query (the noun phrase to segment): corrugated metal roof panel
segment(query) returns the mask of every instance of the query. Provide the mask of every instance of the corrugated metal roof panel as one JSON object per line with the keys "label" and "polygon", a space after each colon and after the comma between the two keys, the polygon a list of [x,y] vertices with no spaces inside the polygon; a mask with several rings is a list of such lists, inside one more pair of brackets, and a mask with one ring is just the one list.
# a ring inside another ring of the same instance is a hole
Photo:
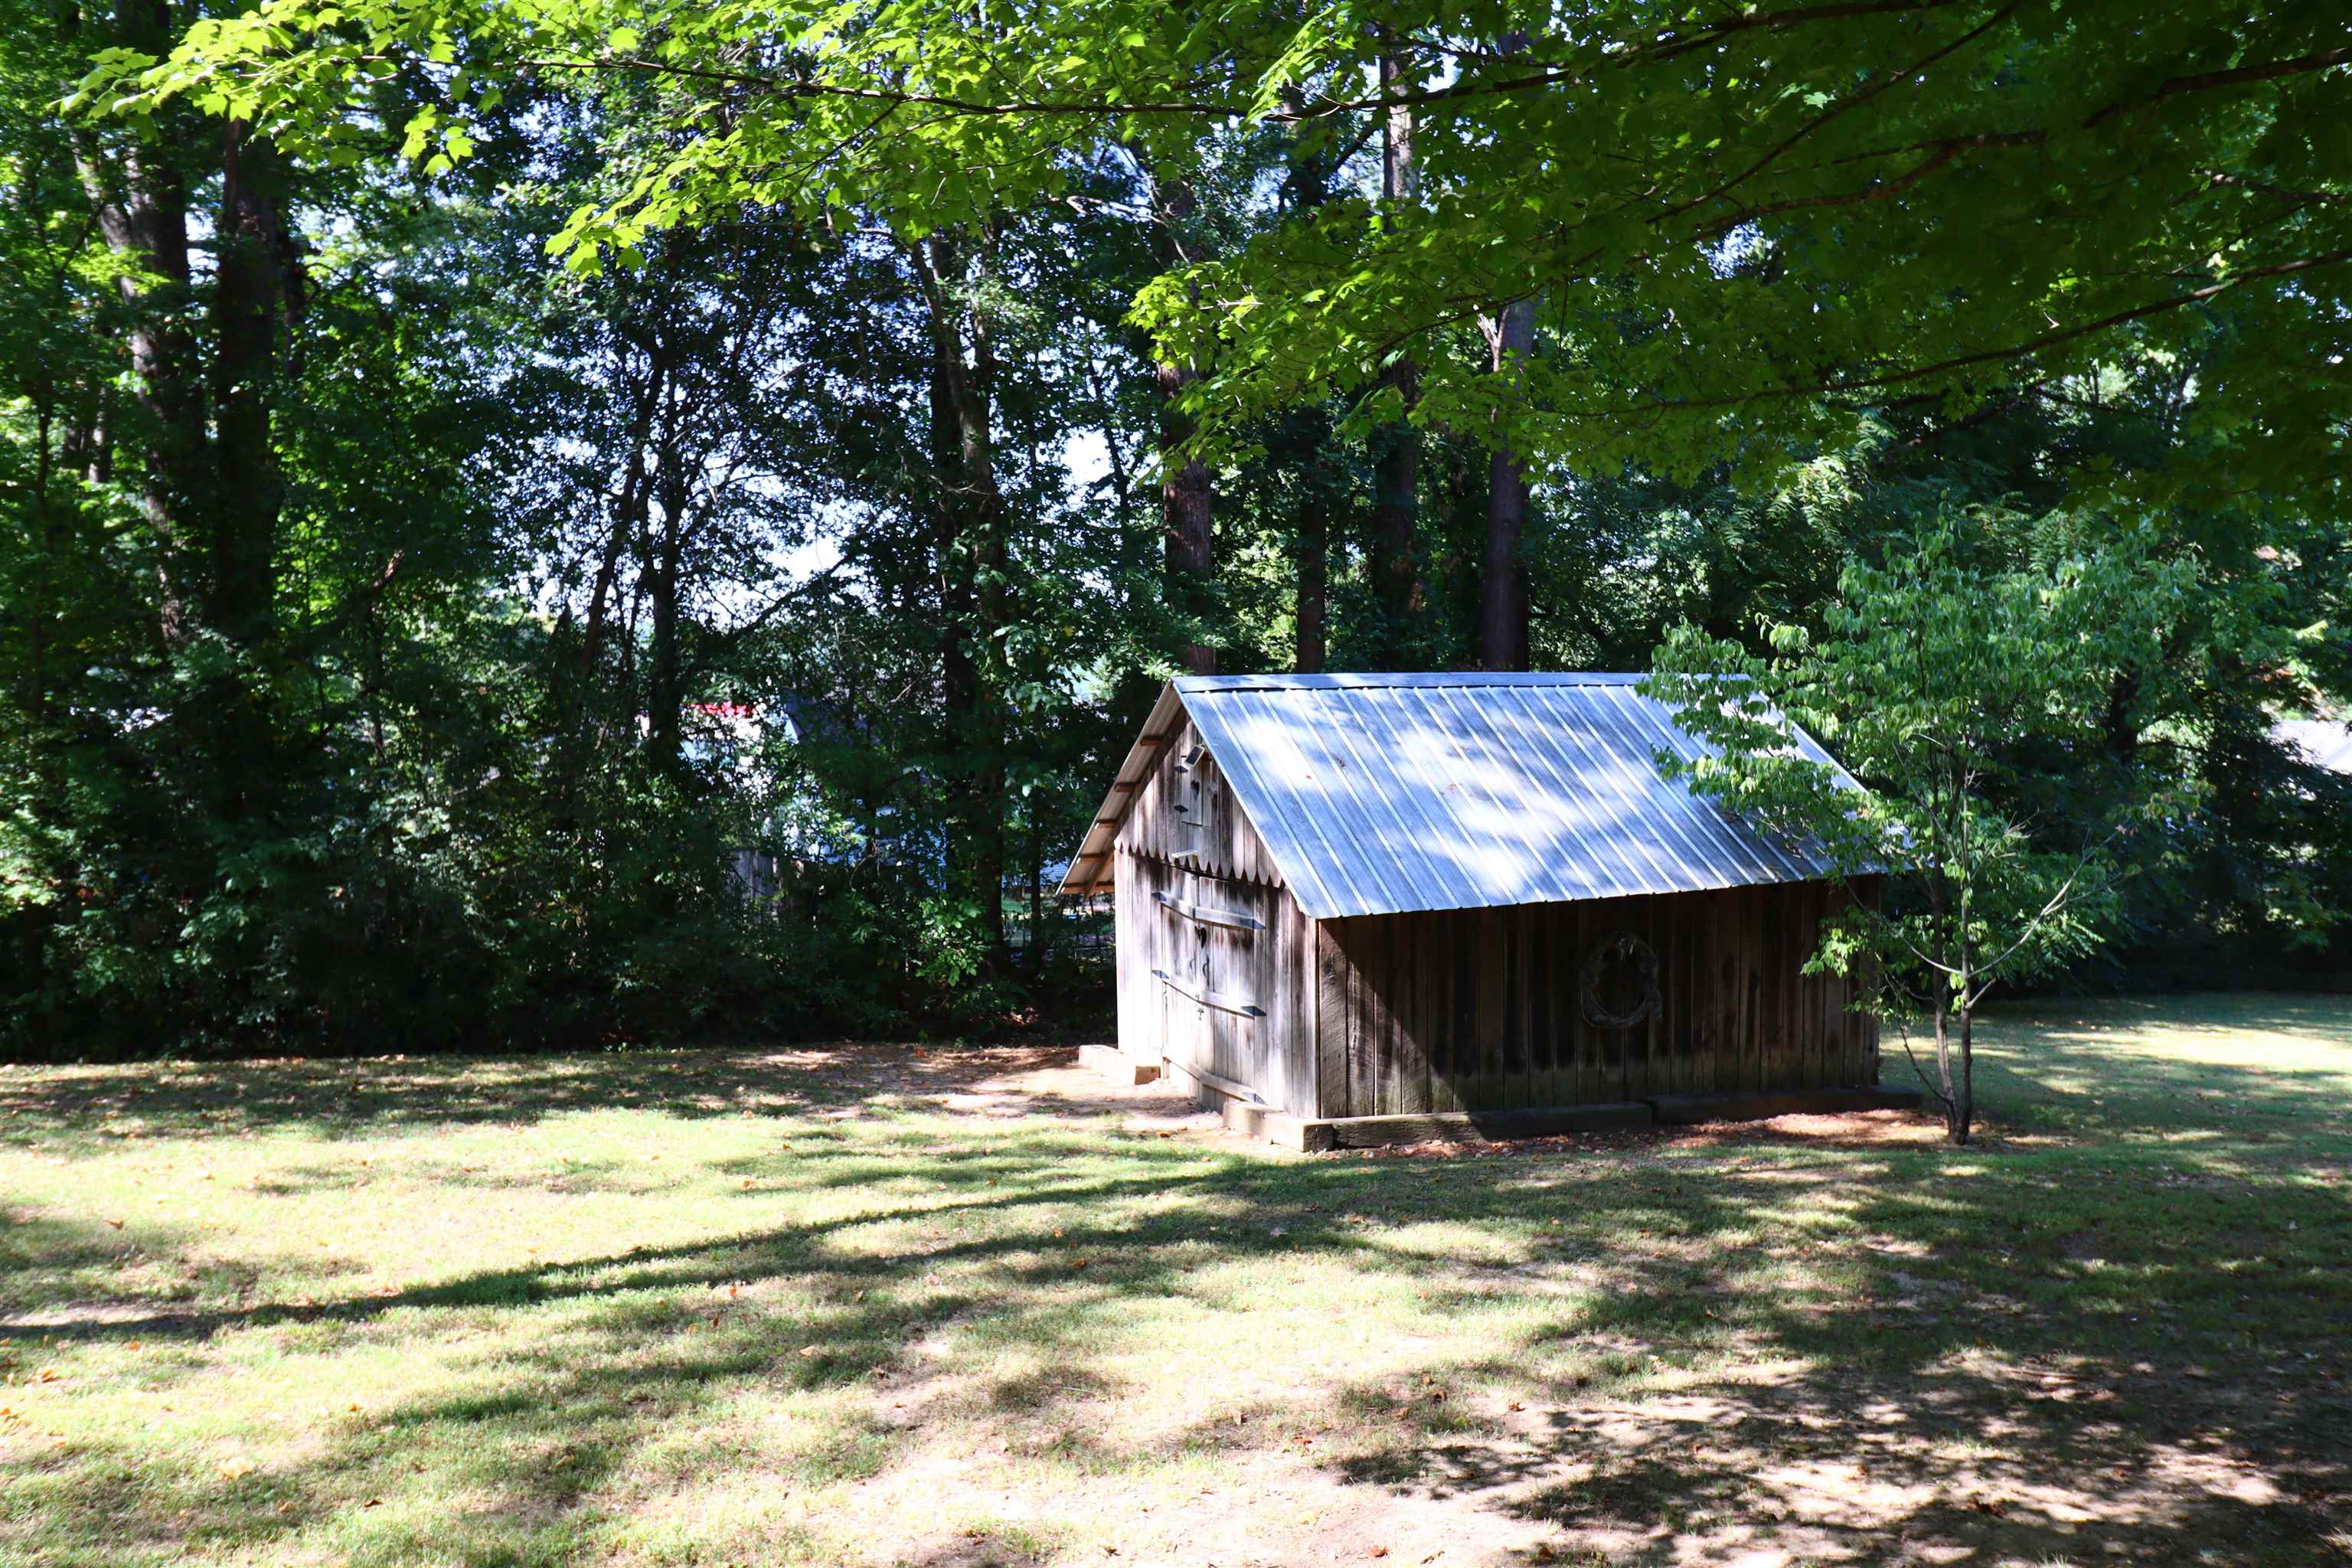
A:
{"label": "corrugated metal roof panel", "polygon": [[[1757,833],[1661,775],[1653,758],[1662,749],[1696,756],[1698,745],[1622,674],[1404,675],[1180,678],[1163,695],[1148,731],[1167,730],[1171,695],[1192,719],[1302,908],[1314,918],[1571,900],[1809,879],[1828,868]],[[1088,836],[1066,891],[1098,885],[1124,804],[1117,790]],[[1140,747],[1121,771],[1122,781],[1149,765]],[[1826,752],[1804,737],[1806,753],[1827,762]]]}
{"label": "corrugated metal roof panel", "polygon": [[2299,752],[2312,765],[2335,773],[2352,773],[2352,725],[2320,720],[2289,720],[2277,722],[2273,728],[2274,737]]}

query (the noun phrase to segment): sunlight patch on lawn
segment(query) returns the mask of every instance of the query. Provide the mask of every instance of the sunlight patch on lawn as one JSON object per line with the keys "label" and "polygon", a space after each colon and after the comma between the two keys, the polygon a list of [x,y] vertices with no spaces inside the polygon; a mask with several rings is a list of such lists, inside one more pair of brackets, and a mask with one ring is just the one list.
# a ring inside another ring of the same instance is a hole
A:
{"label": "sunlight patch on lawn", "polygon": [[[2352,1250],[2352,1005],[2201,998],[2170,1014],[2119,1005],[2109,1029],[2005,1013],[1986,1027],[1987,1144],[1974,1151],[1791,1126],[1444,1158],[1277,1158],[1214,1133],[1133,1137],[1122,1109],[1024,1108],[1023,1078],[983,1052],[708,1052],[505,1061],[0,1071],[0,1562],[53,1568],[417,1568],[763,1562],[865,1565],[1351,1561],[1519,1564],[1541,1549],[1674,1565],[1804,1560],[2033,1563],[2208,1552],[2216,1563],[2303,1563],[2351,1525],[2352,1404],[2341,1356]],[[2281,1016],[2283,1072],[2245,1043]]]}

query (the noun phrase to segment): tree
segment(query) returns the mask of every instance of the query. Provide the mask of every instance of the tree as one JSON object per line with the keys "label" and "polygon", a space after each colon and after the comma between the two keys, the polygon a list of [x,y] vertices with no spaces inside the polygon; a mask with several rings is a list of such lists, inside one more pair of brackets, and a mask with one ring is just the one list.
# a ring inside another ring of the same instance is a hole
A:
{"label": "tree", "polygon": [[[1382,420],[1372,431],[1373,480],[1370,555],[1372,577],[1383,608],[1393,626],[1401,629],[1421,617],[1426,605],[1419,524],[1420,441],[1412,419],[1419,391],[1419,369],[1411,354],[1400,352],[1384,355],[1379,382]],[[1382,157],[1379,210],[1383,226],[1403,225],[1420,194],[1414,154],[1414,110],[1404,99],[1414,83],[1404,55],[1383,52],[1376,62],[1382,100],[1394,100],[1382,111]]]}
{"label": "tree", "polygon": [[[1482,662],[1489,671],[1525,669],[1528,665],[1528,602],[1522,547],[1531,491],[1524,466],[1507,444],[1497,444],[1490,453],[1485,546],[1482,567],[1479,641]],[[1536,336],[1537,300],[1525,299],[1507,304],[1487,326],[1496,375],[1509,376],[1533,353]]]}
{"label": "tree", "polygon": [[[1257,4],[1159,10],[1094,0],[978,26],[944,0],[907,0],[861,12],[854,27],[830,6],[588,0],[514,8],[453,0],[354,8],[337,0],[274,0],[265,13],[199,22],[164,61],[137,47],[107,53],[88,98],[152,111],[184,97],[277,139],[350,156],[379,132],[378,83],[404,69],[436,93],[407,123],[411,156],[461,158],[488,108],[521,79],[642,80],[647,133],[618,145],[613,195],[577,210],[555,241],[580,266],[634,252],[646,235],[756,200],[815,217],[861,206],[928,229],[1060,198],[1108,142],[1182,153],[1223,123],[1409,132],[1410,170],[1393,157],[1384,199],[1293,216],[1245,248],[1163,275],[1139,301],[1168,363],[1202,368],[1181,393],[1213,439],[1271,413],[1383,380],[1382,415],[1475,432],[1529,464],[1601,475],[1633,460],[1685,479],[1720,460],[1780,468],[1890,403],[1969,409],[1992,389],[2085,372],[2128,342],[2176,348],[2227,300],[2252,329],[2206,368],[2190,419],[2215,434],[2200,482],[2212,496],[2305,486],[2319,500],[2339,496],[2352,391],[2335,369],[2352,348],[2352,65],[2336,7],[2306,0],[2197,1],[2152,13],[2126,0],[1873,0],[1854,5],[1699,9],[1671,0],[1607,0],[1575,11],[1507,3],[1465,26],[1454,8],[1389,6],[1373,27]],[[1521,367],[1526,387],[1497,408],[1491,366],[1433,352],[1454,326],[1509,301],[1541,297],[1555,344]],[[1391,440],[1380,503],[1386,598],[1410,589],[1387,535],[1403,514],[1402,445]]]}
{"label": "tree", "polygon": [[[1206,622],[1216,580],[1213,479],[1208,468],[1190,447],[1195,422],[1182,406],[1182,389],[1199,374],[1195,366],[1162,359],[1153,366],[1160,404],[1159,439],[1164,560],[1171,611],[1190,623]],[[1194,183],[1188,174],[1169,177],[1146,164],[1141,170],[1150,195],[1162,266],[1171,268],[1187,263],[1188,229],[1199,207]],[[1217,674],[1218,651],[1205,631],[1188,631],[1180,655],[1190,674]]]}
{"label": "tree", "polygon": [[[1639,0],[1355,16],[1294,6],[1139,7],[1116,0],[984,15],[929,0],[836,8],[728,0],[0,5],[0,1034],[316,1049],[474,1028],[530,1039],[603,1037],[708,1014],[809,1026],[1000,1028],[1055,984],[1007,900],[1041,925],[1045,886],[1164,677],[1189,668],[1638,667],[1677,619],[1738,638],[1760,619],[1822,635],[1840,572],[1949,512],[1969,518],[1964,563],[1989,580],[2119,549],[2195,574],[2193,603],[2109,673],[2097,746],[2012,736],[1989,797],[2043,850],[2101,833],[2105,772],[2170,784],[2190,805],[2113,841],[2116,962],[2226,963],[2323,939],[2347,907],[2340,795],[2283,755],[2269,726],[2352,696],[2352,581],[2342,515],[2345,60],[2325,8],[1945,0],[1740,12]],[[795,716],[750,774],[712,764],[715,705]],[[789,917],[742,899],[727,868],[749,846],[779,857]]]}
{"label": "tree", "polygon": [[[1849,565],[1818,636],[1788,623],[1769,627],[1767,658],[1684,624],[1663,645],[1643,689],[1668,704],[1702,749],[1695,759],[1662,752],[1664,769],[1759,828],[1811,851],[1848,886],[1852,902],[1827,924],[1808,969],[1861,978],[1874,1006],[1898,1019],[1925,1014],[1932,1022],[1934,1070],[1927,1086],[1944,1108],[1950,1141],[1966,1144],[1973,1130],[1972,1023],[1994,987],[2034,977],[2094,949],[2114,914],[2121,834],[2162,814],[2171,797],[2105,750],[2115,674],[2151,656],[2194,582],[2185,568],[2153,566],[2129,549],[2065,560],[2044,569],[1991,570],[1971,562],[1969,529],[1949,521],[1904,540],[1882,565]],[[2063,820],[2037,811],[2057,784],[2074,807]],[[1849,779],[1821,748],[1800,746],[1790,725],[1808,731],[1853,770]]]}

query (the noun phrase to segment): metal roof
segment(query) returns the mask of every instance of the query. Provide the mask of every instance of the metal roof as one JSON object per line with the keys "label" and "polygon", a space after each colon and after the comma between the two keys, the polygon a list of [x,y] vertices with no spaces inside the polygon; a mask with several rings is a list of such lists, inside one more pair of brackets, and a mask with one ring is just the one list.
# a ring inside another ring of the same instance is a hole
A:
{"label": "metal roof", "polygon": [[[1314,919],[1629,896],[1812,879],[1829,868],[1745,826],[1659,773],[1654,754],[1663,750],[1696,758],[1701,748],[1624,674],[1386,674],[1179,678],[1163,693],[1072,866],[1064,891],[1083,891],[1107,883],[1118,826],[1181,714],[1189,714],[1304,911]],[[1810,737],[1798,737],[1805,754],[1836,766]]]}
{"label": "metal roof", "polygon": [[2335,773],[2352,774],[2352,725],[2320,720],[2285,720],[2273,725],[2273,737],[2300,754],[2308,764]]}

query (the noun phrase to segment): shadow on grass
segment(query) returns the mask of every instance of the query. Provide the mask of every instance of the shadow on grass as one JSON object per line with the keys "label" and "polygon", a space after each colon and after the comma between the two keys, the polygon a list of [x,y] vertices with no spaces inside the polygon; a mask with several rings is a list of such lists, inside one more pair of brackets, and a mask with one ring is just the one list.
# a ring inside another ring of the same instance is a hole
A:
{"label": "shadow on grass", "polygon": [[963,1099],[973,1115],[985,1117],[997,1103],[1077,1117],[1097,1116],[1130,1103],[1076,1092],[1028,1096],[990,1091],[991,1081],[1066,1064],[1071,1053],[1055,1047],[918,1047],[846,1043],[787,1048],[633,1049],[564,1056],[388,1058],[204,1063],[140,1063],[63,1068],[0,1066],[0,1142],[67,1156],[129,1137],[215,1137],[287,1131],[330,1139],[393,1129],[492,1123],[520,1127],[581,1111],[642,1110],[688,1121],[754,1112],[825,1113],[880,1103]]}
{"label": "shadow on grass", "polygon": [[[2305,1131],[2352,1135],[2352,1005],[2345,998],[2257,994],[2169,998],[2163,1004],[2115,999],[2007,1004],[1987,1010],[1977,1035],[1979,1102],[1996,1131],[2092,1139],[2168,1137],[2205,1142],[2258,1144]],[[1905,1054],[1899,1031],[1890,1026],[1883,1044],[1885,1081],[1906,1085],[1919,1081]],[[1911,1047],[1923,1066],[1932,1058],[1932,1041],[1914,1035]]]}
{"label": "shadow on grass", "polygon": [[[34,1558],[65,1564],[281,1548],[370,1568],[405,1563],[549,1563],[609,1556],[644,1500],[755,1477],[741,1535],[698,1544],[710,1559],[842,1551],[826,1521],[786,1515],[781,1500],[887,1477],[913,1443],[992,1444],[1082,1478],[1148,1476],[1191,1455],[1270,1451],[1272,1430],[1299,1408],[1328,1410],[1338,1430],[1313,1470],[1343,1496],[1477,1511],[1544,1545],[1645,1563],[1810,1560],[2315,1562],[2352,1516],[2352,1406],[2342,1349],[2352,1331],[2352,1189],[2309,1174],[2351,1155],[2324,1066],[2282,1078],[2193,1056],[2148,1061],[2106,1040],[2002,1024],[1986,1097],[2005,1124],[2165,1132],[2152,1142],[1824,1150],[1777,1140],[1544,1150],[1428,1162],[1342,1158],[1282,1162],[1151,1141],[889,1123],[796,1133],[791,1152],[714,1163],[731,1179],[876,1198],[852,1215],[538,1267],[486,1269],[428,1287],[247,1312],[98,1318],[43,1333],[202,1342],[251,1331],[299,1336],[288,1349],[465,1345],[438,1385],[324,1426],[301,1465],[230,1479],[204,1462],[158,1468],[128,1445],[0,1459],[0,1485],[29,1500]],[[1285,1383],[1278,1340],[1244,1332],[1248,1316],[1278,1308],[1286,1270],[1420,1300],[1431,1346],[1376,1373]],[[1170,1320],[1254,1347],[1223,1403],[1137,1368]],[[107,1239],[53,1226],[7,1237],[10,1266],[89,1283]],[[1031,1546],[931,1539],[906,1517],[901,1560],[937,1568],[1055,1554],[1050,1527]],[[2241,1107],[2305,1123],[2295,1145],[2257,1140],[2181,1089],[2211,1081]],[[818,1105],[906,1092],[901,1080],[824,1088],[814,1065],[780,1085]],[[1123,1436],[1103,1407],[1148,1399],[1192,1415],[1153,1436]],[[2039,1096],[2081,1093],[2107,1119],[2048,1119]],[[1493,1344],[1439,1333],[1491,1314]],[[791,1417],[784,1427],[741,1414],[754,1395]],[[679,1103],[736,1102],[708,1084]]]}

